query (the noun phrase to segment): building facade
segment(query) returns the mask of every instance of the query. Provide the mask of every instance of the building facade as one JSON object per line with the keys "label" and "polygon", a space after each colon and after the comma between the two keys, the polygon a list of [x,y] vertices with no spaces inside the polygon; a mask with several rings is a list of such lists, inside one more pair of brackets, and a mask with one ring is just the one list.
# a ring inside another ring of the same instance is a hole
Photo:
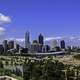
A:
{"label": "building facade", "polygon": [[4,40],[3,43],[4,53],[6,53],[8,49],[8,47],[7,40]]}
{"label": "building facade", "polygon": [[65,49],[65,41],[63,40],[61,40],[60,43],[61,48],[64,49]]}
{"label": "building facade", "polygon": [[14,49],[14,41],[12,40],[8,42],[8,49]]}
{"label": "building facade", "polygon": [[44,38],[42,34],[41,33],[38,37],[38,40],[39,44],[43,45],[44,43]]}
{"label": "building facade", "polygon": [[30,46],[30,35],[28,31],[27,31],[25,35],[25,48],[28,48],[29,50]]}

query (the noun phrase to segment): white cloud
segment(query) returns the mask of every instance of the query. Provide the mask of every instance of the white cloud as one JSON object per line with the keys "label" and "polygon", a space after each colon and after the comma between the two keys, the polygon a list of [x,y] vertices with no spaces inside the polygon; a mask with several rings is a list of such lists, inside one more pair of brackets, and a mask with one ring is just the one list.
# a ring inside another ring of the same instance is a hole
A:
{"label": "white cloud", "polygon": [[11,18],[10,17],[5,15],[1,13],[0,14],[0,24],[8,23],[11,22]]}
{"label": "white cloud", "polygon": [[8,38],[6,39],[10,41],[11,40],[15,40],[15,38]]}
{"label": "white cloud", "polygon": [[74,36],[71,36],[67,37],[49,37],[45,38],[45,41],[58,40],[62,39],[67,40],[80,40],[80,37]]}
{"label": "white cloud", "polygon": [[56,40],[54,39],[58,40],[56,39],[62,39],[64,37],[48,37],[44,39],[46,40],[44,41]]}
{"label": "white cloud", "polygon": [[76,37],[72,37],[74,36],[68,38],[72,40],[78,38]]}
{"label": "white cloud", "polygon": [[17,38],[16,41],[20,42],[24,42],[26,40],[23,38]]}
{"label": "white cloud", "polygon": [[1,13],[0,14],[0,27],[1,25],[0,30],[0,43],[2,43],[6,36],[5,33],[6,29],[4,27],[5,22],[6,23],[10,23],[11,22],[11,18],[10,17],[5,15]]}
{"label": "white cloud", "polygon": [[80,41],[80,38],[77,39]]}
{"label": "white cloud", "polygon": [[19,42],[24,42],[26,40],[23,38],[8,38],[8,40],[13,40]]}
{"label": "white cloud", "polygon": [[5,28],[1,27],[0,28],[0,35],[3,35],[5,32],[6,31]]}

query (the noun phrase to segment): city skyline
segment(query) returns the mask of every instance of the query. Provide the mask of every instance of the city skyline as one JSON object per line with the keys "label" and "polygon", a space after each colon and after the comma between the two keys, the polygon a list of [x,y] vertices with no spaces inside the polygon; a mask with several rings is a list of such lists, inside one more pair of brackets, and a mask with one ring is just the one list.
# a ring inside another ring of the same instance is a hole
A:
{"label": "city skyline", "polygon": [[[28,29],[31,34],[31,36],[32,40],[36,38],[37,34],[38,36],[40,32],[41,33],[45,35],[45,37],[51,37],[49,38],[56,36],[61,36],[59,37],[66,36],[79,36],[80,32],[79,30],[80,24],[80,18],[79,20],[80,16],[79,14],[80,12],[80,8],[79,10],[80,6],[80,1],[78,0],[77,1],[73,0],[53,0],[55,1],[51,0],[38,0],[40,1],[34,0],[35,1],[31,0],[30,1],[26,0],[13,0],[9,1],[1,0],[0,5],[0,32],[1,36],[3,31],[3,34],[5,31],[6,35],[5,34],[6,38],[24,38],[24,34]],[[5,24],[6,23],[8,24]]]}
{"label": "city skyline", "polygon": [[0,0],[0,80],[4,79],[9,80],[19,80],[71,80],[69,79],[75,80],[79,80],[80,78],[80,0]]}

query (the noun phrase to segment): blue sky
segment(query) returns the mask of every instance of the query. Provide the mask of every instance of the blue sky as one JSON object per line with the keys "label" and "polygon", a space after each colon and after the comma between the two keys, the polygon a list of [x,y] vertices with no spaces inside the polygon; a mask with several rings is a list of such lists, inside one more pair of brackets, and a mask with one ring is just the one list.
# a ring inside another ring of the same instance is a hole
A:
{"label": "blue sky", "polygon": [[31,34],[32,39],[37,37],[39,33],[43,33],[46,37],[59,36],[71,36],[75,35],[76,36],[80,36],[80,0],[0,0],[0,13],[1,13],[10,17],[11,18],[11,22],[9,24],[3,25],[5,27],[6,31],[6,36],[8,37],[23,38],[25,33],[25,32],[29,30]]}

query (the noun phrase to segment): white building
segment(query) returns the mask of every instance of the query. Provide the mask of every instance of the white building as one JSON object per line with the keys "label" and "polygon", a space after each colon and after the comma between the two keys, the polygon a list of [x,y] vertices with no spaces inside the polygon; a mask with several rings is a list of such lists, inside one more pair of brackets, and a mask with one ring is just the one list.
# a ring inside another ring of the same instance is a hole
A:
{"label": "white building", "polygon": [[58,43],[56,39],[55,39],[51,41],[51,49],[53,49],[58,46]]}

